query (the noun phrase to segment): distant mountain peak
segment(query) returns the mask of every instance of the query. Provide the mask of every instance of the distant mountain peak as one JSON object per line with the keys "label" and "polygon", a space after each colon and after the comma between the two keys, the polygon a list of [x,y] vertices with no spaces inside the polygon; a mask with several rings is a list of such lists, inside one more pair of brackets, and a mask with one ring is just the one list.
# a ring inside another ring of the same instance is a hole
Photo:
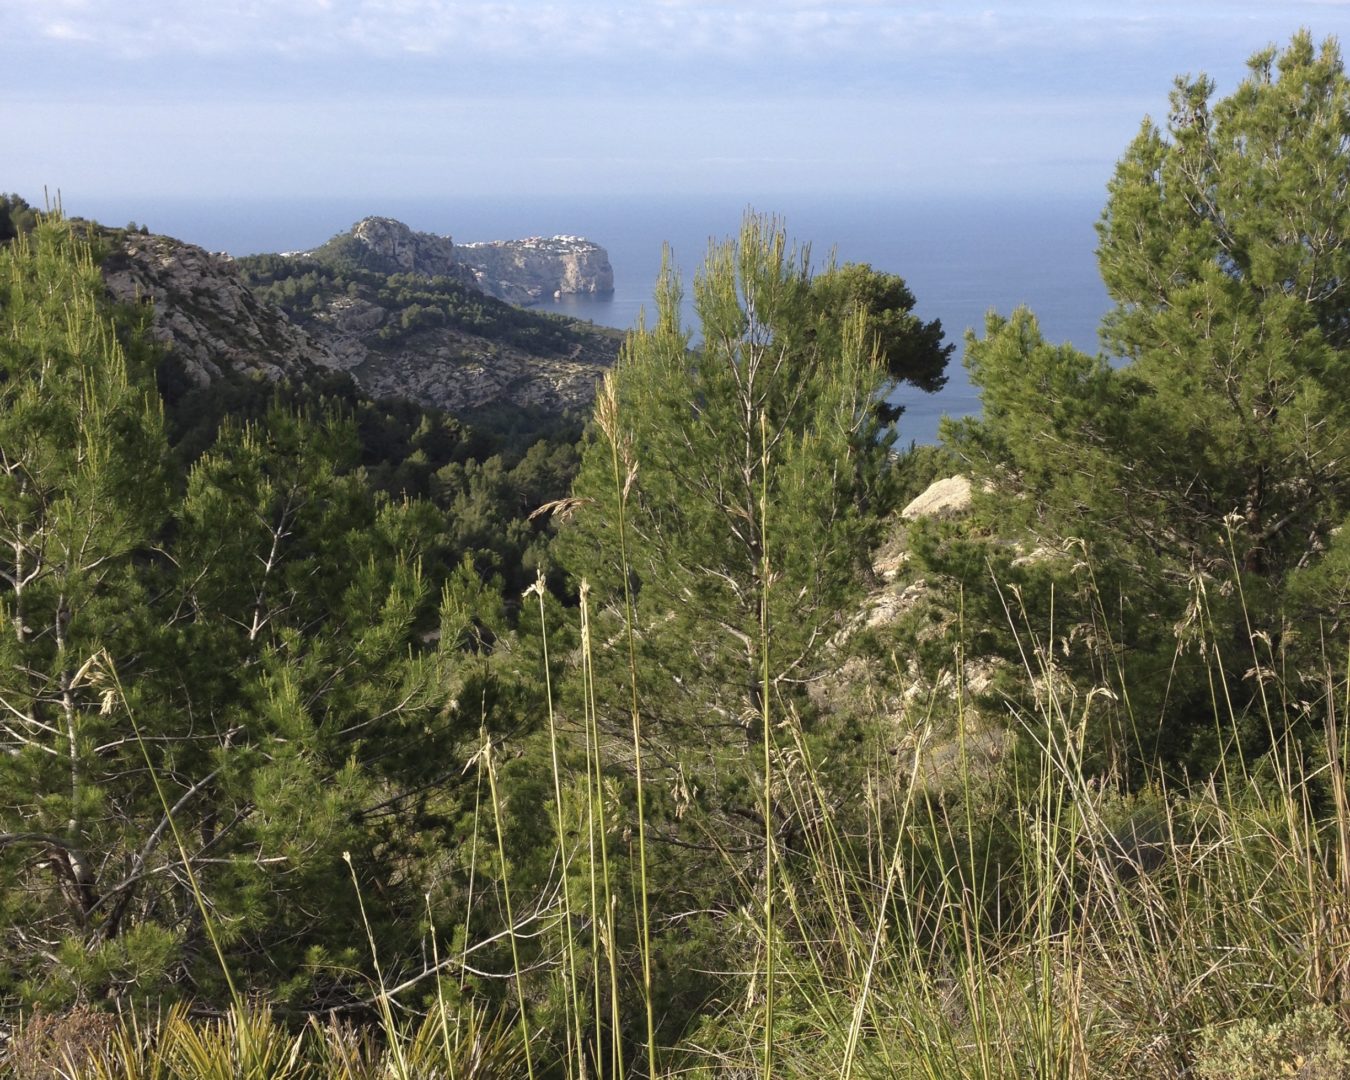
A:
{"label": "distant mountain peak", "polygon": [[415,273],[431,277],[439,276],[454,277],[460,273],[455,256],[455,246],[451,237],[415,231],[402,222],[386,217],[367,217],[352,227],[351,235],[403,272]]}

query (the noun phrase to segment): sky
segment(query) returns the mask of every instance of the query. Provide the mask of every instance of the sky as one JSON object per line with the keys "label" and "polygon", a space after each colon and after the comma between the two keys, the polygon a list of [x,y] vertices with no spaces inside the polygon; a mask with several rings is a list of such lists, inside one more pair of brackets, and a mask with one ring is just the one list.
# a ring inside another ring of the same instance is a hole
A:
{"label": "sky", "polygon": [[1099,190],[1146,114],[1163,120],[1174,75],[1208,73],[1223,92],[1236,86],[1249,54],[1306,26],[1318,39],[1350,33],[1350,0],[1038,0],[1021,3],[918,0],[575,0],[488,2],[438,0],[0,0],[0,189],[40,196],[44,185],[62,191],[67,206],[109,197],[432,196],[447,191],[500,196],[731,193],[1072,194]]}

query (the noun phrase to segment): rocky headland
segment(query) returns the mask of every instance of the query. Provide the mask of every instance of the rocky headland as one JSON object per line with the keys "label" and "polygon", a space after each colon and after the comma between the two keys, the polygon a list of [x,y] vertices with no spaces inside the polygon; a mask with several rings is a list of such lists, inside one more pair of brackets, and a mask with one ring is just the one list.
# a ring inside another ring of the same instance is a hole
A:
{"label": "rocky headland", "polygon": [[[602,248],[575,237],[540,245],[530,240],[461,248],[444,236],[418,232],[391,218],[371,217],[312,252],[233,259],[166,236],[119,232],[105,234],[111,249],[101,264],[108,290],[119,301],[152,306],[152,332],[191,383],[201,387],[227,376],[300,380],[326,369],[346,372],[372,397],[403,397],[460,415],[484,408],[517,407],[559,413],[589,404],[598,380],[616,358],[622,334],[587,323],[520,310],[501,300],[500,293],[527,300],[549,292],[599,292],[612,287],[612,271]],[[503,263],[492,275],[476,269],[465,257],[468,251],[489,252]],[[519,272],[507,274],[519,249]]]}
{"label": "rocky headland", "polygon": [[443,277],[472,284],[485,294],[522,307],[564,295],[610,295],[614,289],[613,271],[605,248],[583,237],[567,235],[456,244],[451,237],[413,230],[404,223],[385,217],[368,217],[355,224],[349,233],[335,237],[317,251],[297,254],[321,258],[336,254],[362,267],[389,274],[410,273],[430,277]]}
{"label": "rocky headland", "polygon": [[458,259],[473,272],[477,284],[486,293],[515,304],[525,305],[566,295],[608,295],[614,292],[613,271],[607,253],[603,247],[581,237],[560,235],[551,237],[533,237],[521,240],[466,243],[458,247]]}

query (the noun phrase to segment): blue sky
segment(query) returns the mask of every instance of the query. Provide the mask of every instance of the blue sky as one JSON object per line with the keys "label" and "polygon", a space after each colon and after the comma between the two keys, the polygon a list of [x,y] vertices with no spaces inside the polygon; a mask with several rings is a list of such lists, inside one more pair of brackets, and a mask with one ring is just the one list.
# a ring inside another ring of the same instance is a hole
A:
{"label": "blue sky", "polygon": [[44,184],[61,188],[68,202],[125,195],[195,197],[321,194],[417,197],[446,192],[504,195],[661,192],[990,193],[1098,191],[1145,114],[1163,117],[1173,75],[1205,71],[1231,90],[1248,54],[1305,26],[1320,38],[1350,32],[1350,0],[935,2],[888,0],[693,0],[457,2],[442,0],[0,0],[0,92],[5,122],[0,189],[39,195]]}

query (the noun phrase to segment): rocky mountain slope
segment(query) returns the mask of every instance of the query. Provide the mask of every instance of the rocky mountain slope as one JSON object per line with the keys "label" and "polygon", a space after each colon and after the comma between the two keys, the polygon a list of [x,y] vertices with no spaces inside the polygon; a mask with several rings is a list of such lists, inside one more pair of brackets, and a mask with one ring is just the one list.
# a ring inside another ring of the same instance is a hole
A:
{"label": "rocky mountain slope", "polygon": [[[556,413],[588,404],[601,373],[615,360],[622,334],[578,321],[521,310],[479,291],[474,272],[459,261],[450,238],[415,232],[390,219],[370,218],[315,252],[283,256],[256,256],[236,261],[169,237],[120,232],[107,235],[110,251],[102,265],[109,291],[118,301],[153,304],[153,332],[193,383],[203,386],[229,373],[264,379],[302,378],[322,369],[347,371],[372,396],[401,396],[457,414],[493,407],[525,407]],[[577,284],[587,280],[576,271],[568,271]]]}
{"label": "rocky mountain slope", "polygon": [[298,316],[311,336],[322,344],[330,357],[329,366],[349,372],[367,393],[377,397],[402,396],[461,415],[481,408],[508,405],[558,412],[587,405],[594,396],[596,383],[616,357],[620,337],[612,332],[593,329],[577,330],[565,347],[534,351],[507,338],[479,334],[451,325],[427,325],[399,335],[391,342],[381,333],[403,325],[407,309],[362,296],[335,295],[312,314]]}
{"label": "rocky mountain slope", "polygon": [[278,307],[260,300],[241,280],[237,268],[231,259],[163,235],[119,234],[101,267],[107,288],[116,301],[153,306],[152,334],[181,364],[190,382],[204,386],[228,373],[252,375],[274,381],[287,377],[301,377],[317,368],[336,366],[327,348],[289,320]]}

